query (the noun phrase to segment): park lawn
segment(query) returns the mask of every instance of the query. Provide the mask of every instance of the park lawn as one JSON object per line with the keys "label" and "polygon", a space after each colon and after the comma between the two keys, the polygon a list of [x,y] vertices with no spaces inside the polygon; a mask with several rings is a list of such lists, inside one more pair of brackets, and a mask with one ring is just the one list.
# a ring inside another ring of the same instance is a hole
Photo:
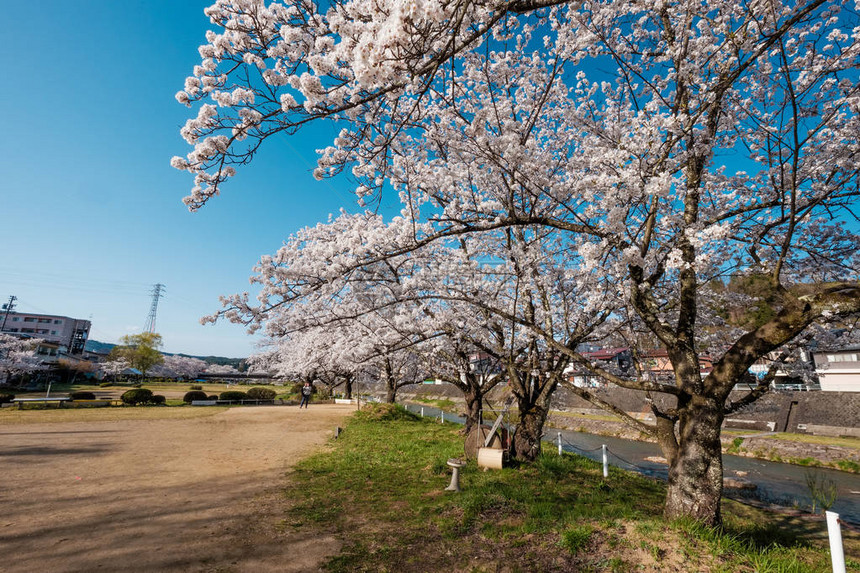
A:
{"label": "park lawn", "polygon": [[[372,405],[356,415],[328,451],[301,462],[291,475],[284,497],[288,516],[281,525],[309,535],[335,533],[345,542],[340,554],[332,556],[326,566],[329,571],[633,571],[746,571],[825,572],[831,569],[823,518],[805,518],[767,512],[729,501],[724,504],[724,528],[714,531],[692,523],[666,522],[661,516],[665,484],[611,467],[609,478],[602,478],[600,465],[580,456],[545,454],[534,464],[483,472],[472,463],[462,470],[462,493],[443,492],[451,477],[445,460],[462,455],[462,438],[457,434],[458,426],[424,420],[391,405]],[[849,567],[860,567],[860,536],[844,531]]]}
{"label": "park lawn", "polygon": [[5,407],[0,410],[0,425],[75,422],[86,422],[140,420],[161,420],[198,418],[212,416],[229,408],[229,406],[212,406],[203,408],[189,407],[172,408],[161,406],[128,406],[124,407],[94,408],[58,408],[54,407],[20,410],[16,407]]}

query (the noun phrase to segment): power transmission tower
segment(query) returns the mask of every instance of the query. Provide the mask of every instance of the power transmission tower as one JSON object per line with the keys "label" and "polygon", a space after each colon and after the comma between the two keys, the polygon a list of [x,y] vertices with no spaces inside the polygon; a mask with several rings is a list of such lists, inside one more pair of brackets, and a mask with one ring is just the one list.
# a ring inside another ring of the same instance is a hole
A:
{"label": "power transmission tower", "polygon": [[12,295],[9,299],[8,303],[3,305],[2,308],[5,312],[3,317],[2,326],[0,326],[0,331],[4,330],[6,326],[7,319],[10,313],[14,311],[15,305],[16,296]]}
{"label": "power transmission tower", "polygon": [[164,284],[159,283],[154,285],[151,293],[152,297],[152,301],[150,311],[145,325],[144,330],[151,333],[155,333],[156,317],[157,313],[158,301],[163,296],[163,291],[167,289]]}

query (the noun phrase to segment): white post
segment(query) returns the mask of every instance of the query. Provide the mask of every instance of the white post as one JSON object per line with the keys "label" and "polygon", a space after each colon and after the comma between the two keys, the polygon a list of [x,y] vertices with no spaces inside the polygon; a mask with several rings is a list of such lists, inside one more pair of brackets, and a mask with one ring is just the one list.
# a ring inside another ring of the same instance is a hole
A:
{"label": "white post", "polygon": [[604,478],[608,477],[608,462],[607,447],[604,443],[602,446],[603,475]]}
{"label": "white post", "polygon": [[445,422],[444,415],[444,411],[441,411],[440,414],[440,422],[443,423]]}
{"label": "white post", "polygon": [[562,454],[562,437],[561,432],[558,432],[557,436],[558,442],[558,455],[561,456]]}
{"label": "white post", "polygon": [[833,573],[846,573],[846,569],[841,532],[839,522],[839,514],[829,511],[825,511],[828,530]]}
{"label": "white post", "polygon": [[423,419],[424,415],[424,407],[421,407],[421,416]]}

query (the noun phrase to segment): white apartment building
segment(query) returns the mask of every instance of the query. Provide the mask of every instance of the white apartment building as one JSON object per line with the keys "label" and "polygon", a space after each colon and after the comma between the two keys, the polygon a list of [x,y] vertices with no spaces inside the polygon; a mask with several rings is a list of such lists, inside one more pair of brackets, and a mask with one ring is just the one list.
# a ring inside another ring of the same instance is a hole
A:
{"label": "white apartment building", "polygon": [[46,343],[46,347],[57,346],[59,351],[72,355],[79,355],[83,353],[85,344],[88,338],[91,326],[91,321],[62,316],[15,312],[0,313],[0,332],[23,337],[43,339]]}

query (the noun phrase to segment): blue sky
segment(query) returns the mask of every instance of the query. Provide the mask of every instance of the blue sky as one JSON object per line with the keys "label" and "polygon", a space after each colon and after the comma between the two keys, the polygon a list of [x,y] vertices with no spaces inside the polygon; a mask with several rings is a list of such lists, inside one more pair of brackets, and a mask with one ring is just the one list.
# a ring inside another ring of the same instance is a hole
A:
{"label": "blue sky", "polygon": [[191,177],[170,167],[170,157],[189,152],[178,131],[192,112],[173,99],[199,58],[197,49],[211,25],[202,13],[209,0],[75,0],[39,0],[7,3],[0,24],[0,102],[4,118],[0,142],[0,227],[4,248],[0,258],[0,299],[18,296],[18,310],[91,319],[91,338],[115,343],[121,335],[142,330],[150,308],[150,291],[155,283],[166,284],[166,296],[160,300],[156,330],[164,336],[164,351],[242,357],[252,353],[255,341],[238,325],[201,326],[198,319],[219,309],[218,295],[246,291],[251,268],[262,254],[274,252],[293,231],[325,219],[340,208],[356,209],[347,180],[319,182],[313,180],[314,150],[328,143],[333,132],[322,126],[287,140],[269,141],[253,164],[239,171],[218,198],[196,213],[189,213],[181,201],[192,185]]}

